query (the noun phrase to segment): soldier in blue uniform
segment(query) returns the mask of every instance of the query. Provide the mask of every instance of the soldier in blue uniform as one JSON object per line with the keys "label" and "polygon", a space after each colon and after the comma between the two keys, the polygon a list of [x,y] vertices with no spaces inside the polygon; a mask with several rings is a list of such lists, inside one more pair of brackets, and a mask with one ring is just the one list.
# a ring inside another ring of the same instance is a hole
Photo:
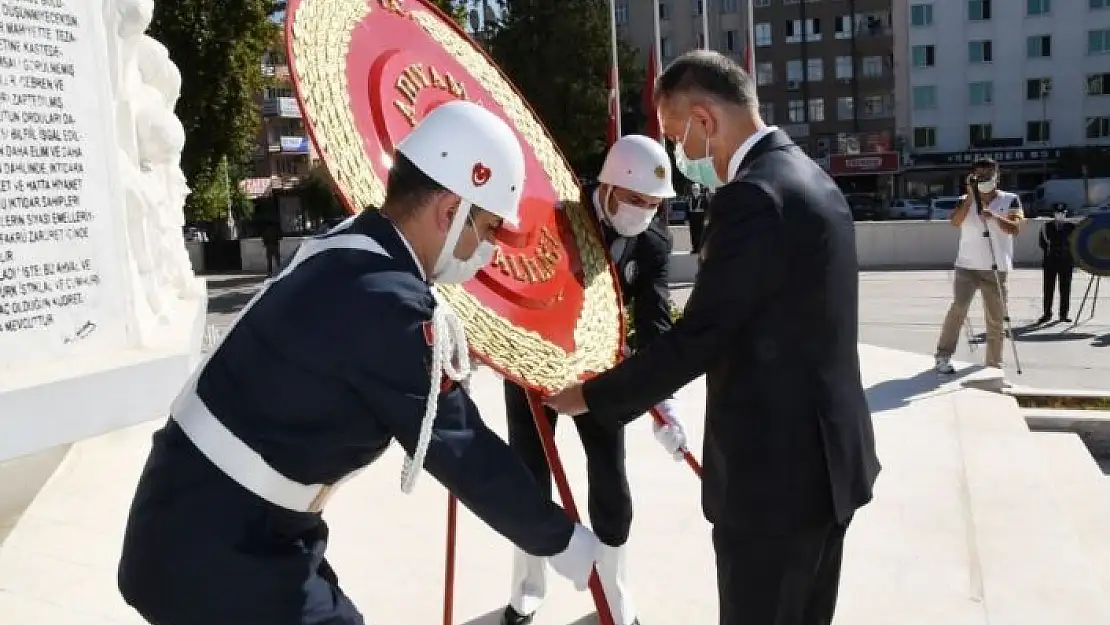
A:
{"label": "soldier in blue uniform", "polygon": [[168,424],[157,432],[131,508],[119,570],[118,586],[126,601],[153,625],[362,625],[363,618],[342,591],[324,556],[328,530],[320,514],[328,497],[343,480],[378,459],[395,438],[407,452],[401,490],[409,491],[422,465],[490,526],[532,556],[548,557],[553,567],[584,590],[600,544],[590,531],[577,524],[543,492],[518,456],[484,424],[461,383],[470,372],[466,341],[457,316],[435,296],[429,282],[460,283],[472,277],[493,255],[492,235],[503,221],[515,223],[524,180],[524,155],[509,126],[475,103],[453,102],[438,106],[398,147],[381,211],[366,210],[321,238],[306,241],[282,273],[262,288],[174,403]]}
{"label": "soldier in blue uniform", "polygon": [[[671,328],[670,299],[667,270],[673,241],[659,207],[663,199],[673,197],[670,160],[664,148],[656,141],[642,135],[629,135],[618,140],[609,150],[596,185],[585,187],[583,201],[594,208],[612,261],[616,266],[625,303],[631,308],[635,342],[642,346]],[[631,625],[639,623],[626,583],[624,546],[628,539],[632,516],[632,502],[625,466],[624,430],[605,426],[604,421],[584,415],[574,419],[586,455],[589,485],[588,510],[594,531],[602,543],[597,569],[616,625]],[[504,382],[510,446],[519,453],[548,494],[551,490],[550,473],[524,389],[509,381]],[[531,622],[546,592],[545,562],[519,549],[515,553],[510,601],[502,616],[502,625],[523,625]],[[681,460],[686,437],[669,399],[658,406],[671,423],[653,428],[657,439],[677,460]],[[554,428],[557,414],[548,408],[547,417]]]}

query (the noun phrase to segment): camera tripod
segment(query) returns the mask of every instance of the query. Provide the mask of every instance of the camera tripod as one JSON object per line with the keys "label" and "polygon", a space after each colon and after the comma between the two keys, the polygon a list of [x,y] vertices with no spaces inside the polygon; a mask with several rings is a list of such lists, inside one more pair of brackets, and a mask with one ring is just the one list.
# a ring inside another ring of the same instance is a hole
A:
{"label": "camera tripod", "polygon": [[[982,236],[987,242],[991,258],[991,270],[994,276],[996,286],[1003,310],[1004,338],[1009,338],[1013,354],[1017,374],[1021,375],[1022,371],[1011,320],[1008,301],[1002,283],[1002,277],[998,267],[998,261],[987,221],[982,219],[984,208],[981,195],[977,186],[978,180],[973,176],[969,183],[970,190],[975,206],[976,212],[982,222],[983,228]],[[970,333],[970,323],[968,329]]]}

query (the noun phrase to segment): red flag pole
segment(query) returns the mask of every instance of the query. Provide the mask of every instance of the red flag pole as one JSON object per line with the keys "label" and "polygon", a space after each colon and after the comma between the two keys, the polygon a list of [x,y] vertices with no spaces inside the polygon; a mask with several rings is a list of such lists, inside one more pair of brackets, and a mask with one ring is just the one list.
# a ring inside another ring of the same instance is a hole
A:
{"label": "red flag pole", "polygon": [[458,506],[456,497],[449,492],[447,514],[447,523],[448,527],[447,534],[445,563],[443,625],[453,625],[453,602],[455,579],[455,571],[457,544],[457,512]]}
{"label": "red flag pole", "polygon": [[[553,431],[547,418],[539,395],[534,391],[528,390],[527,395],[528,401],[543,447],[546,458],[560,495],[560,499],[569,516],[577,523],[581,520],[562,464],[555,444]],[[614,625],[614,621],[595,566],[590,576],[589,588],[596,607],[600,625]]]}

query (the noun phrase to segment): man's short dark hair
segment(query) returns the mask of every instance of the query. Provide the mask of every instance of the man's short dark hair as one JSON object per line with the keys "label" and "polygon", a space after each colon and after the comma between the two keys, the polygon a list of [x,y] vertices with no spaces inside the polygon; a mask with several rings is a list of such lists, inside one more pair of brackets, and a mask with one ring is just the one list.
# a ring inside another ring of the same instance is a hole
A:
{"label": "man's short dark hair", "polygon": [[446,192],[445,188],[430,177],[405,156],[399,152],[395,152],[393,159],[393,164],[389,172],[386,188],[386,204],[391,212],[397,217],[402,218],[411,214],[415,209],[423,204],[433,195]]}
{"label": "man's short dark hair", "polygon": [[657,80],[655,87],[655,97],[657,101],[677,95],[693,94],[711,97],[725,103],[746,107],[756,107],[758,102],[756,86],[750,75],[737,63],[720,52],[698,49],[682,54],[667,66]]}
{"label": "man's short dark hair", "polygon": [[998,170],[998,163],[994,159],[985,157],[975,160],[972,164],[972,170],[985,169]]}

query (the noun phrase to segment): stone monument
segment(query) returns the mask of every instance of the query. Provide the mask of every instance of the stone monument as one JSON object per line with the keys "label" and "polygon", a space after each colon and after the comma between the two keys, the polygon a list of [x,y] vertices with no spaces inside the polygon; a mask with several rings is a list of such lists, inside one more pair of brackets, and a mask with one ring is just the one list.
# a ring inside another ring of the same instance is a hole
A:
{"label": "stone monument", "polygon": [[[162,416],[198,358],[206,308],[205,285],[192,273],[182,232],[184,201],[189,192],[179,162],[186,135],[174,112],[182,81],[164,46],[145,34],[153,13],[153,0],[6,0],[0,3],[0,537],[5,524],[44,481],[74,441]],[[21,483],[19,493],[5,484]]]}

